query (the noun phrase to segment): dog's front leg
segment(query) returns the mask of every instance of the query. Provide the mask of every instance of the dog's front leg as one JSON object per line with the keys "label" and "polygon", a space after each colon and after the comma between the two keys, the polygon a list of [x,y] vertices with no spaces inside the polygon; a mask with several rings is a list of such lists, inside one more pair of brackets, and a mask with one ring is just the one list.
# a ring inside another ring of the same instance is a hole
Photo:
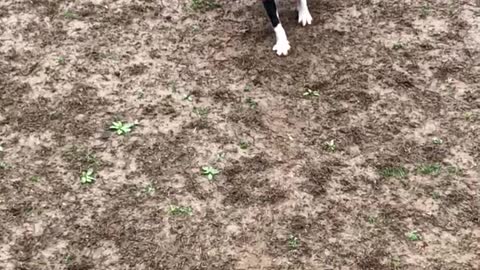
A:
{"label": "dog's front leg", "polygon": [[287,55],[290,48],[289,42],[287,38],[286,33],[281,23],[279,18],[277,6],[275,0],[263,0],[263,4],[270,19],[275,32],[276,38],[276,43],[273,48],[274,52],[275,50],[278,55]]}

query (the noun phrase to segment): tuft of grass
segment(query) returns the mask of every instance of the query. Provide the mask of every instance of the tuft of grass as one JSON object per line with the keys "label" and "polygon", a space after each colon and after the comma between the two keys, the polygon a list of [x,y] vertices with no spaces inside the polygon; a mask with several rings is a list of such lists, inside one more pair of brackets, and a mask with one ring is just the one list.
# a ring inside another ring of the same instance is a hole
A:
{"label": "tuft of grass", "polygon": [[287,244],[289,249],[296,249],[298,248],[300,244],[300,240],[295,236],[294,235],[290,235],[287,240]]}
{"label": "tuft of grass", "polygon": [[407,236],[410,241],[420,241],[422,238],[420,234],[415,230],[413,231],[411,231]]}
{"label": "tuft of grass", "polygon": [[40,180],[40,176],[32,176],[31,178],[30,176],[30,181],[36,183],[38,183]]}
{"label": "tuft of grass", "polygon": [[217,1],[213,0],[190,0],[192,1],[190,5],[191,9],[195,11],[207,11],[215,9],[221,7],[221,5],[215,2]]}
{"label": "tuft of grass", "polygon": [[320,96],[318,91],[315,91],[307,88],[305,92],[304,91],[303,96],[308,97],[318,97]]}
{"label": "tuft of grass", "polygon": [[399,178],[399,179],[407,177],[408,173],[408,171],[406,168],[402,167],[387,167],[383,169],[380,172],[381,175],[386,178]]}
{"label": "tuft of grass", "polygon": [[132,130],[136,125],[135,123],[125,123],[121,121],[115,121],[111,123],[110,129],[113,130],[118,135],[125,135],[131,132]]}
{"label": "tuft of grass", "polygon": [[214,179],[214,177],[220,173],[220,171],[212,167],[208,166],[201,167],[202,175],[206,176],[209,181],[215,180]]}
{"label": "tuft of grass", "polygon": [[94,170],[90,168],[86,171],[82,171],[80,179],[82,184],[91,184],[95,182],[96,180],[96,178]]}
{"label": "tuft of grass", "polygon": [[370,216],[367,218],[367,222],[370,224],[375,224],[377,222],[377,218],[374,216]]}
{"label": "tuft of grass", "polygon": [[193,214],[193,210],[192,207],[188,206],[181,206],[171,205],[168,210],[171,215],[178,216],[189,216]]}
{"label": "tuft of grass", "polygon": [[418,173],[422,174],[423,175],[431,175],[435,176],[440,174],[441,170],[441,165],[439,164],[425,164],[427,165],[422,165],[417,168]]}
{"label": "tuft of grass", "polygon": [[330,152],[335,152],[337,148],[337,145],[336,145],[334,140],[330,140],[332,141],[325,142],[325,149]]}

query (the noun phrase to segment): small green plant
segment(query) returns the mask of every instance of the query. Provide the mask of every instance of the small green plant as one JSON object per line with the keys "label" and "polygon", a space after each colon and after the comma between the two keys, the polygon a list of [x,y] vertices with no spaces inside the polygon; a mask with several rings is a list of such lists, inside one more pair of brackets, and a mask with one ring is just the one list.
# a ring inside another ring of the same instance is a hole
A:
{"label": "small green plant", "polygon": [[448,173],[448,174],[453,175],[461,175],[462,173],[462,169],[458,167],[451,165],[446,168]]}
{"label": "small green plant", "polygon": [[143,99],[145,95],[145,92],[143,90],[140,90],[136,91],[137,98],[139,99]]}
{"label": "small green plant", "polygon": [[249,106],[252,109],[256,109],[258,105],[258,103],[251,98],[248,98],[247,97],[246,102]]}
{"label": "small green plant", "polygon": [[244,92],[250,92],[252,90],[252,86],[250,85],[245,85],[244,90]]}
{"label": "small green plant", "polygon": [[194,101],[193,100],[193,95],[192,94],[188,94],[184,96],[183,99],[184,100],[190,102]]}
{"label": "small green plant", "polygon": [[325,147],[327,151],[331,152],[335,152],[337,148],[337,145],[336,145],[334,140],[329,140],[331,141],[325,142]]}
{"label": "small green plant", "polygon": [[204,166],[206,167],[202,167],[202,175],[206,176],[208,180],[212,181],[216,175],[217,175],[221,172],[220,171],[214,168],[209,166]]}
{"label": "small green plant", "polygon": [[40,181],[40,176],[32,176],[31,178],[30,176],[30,181],[36,183]]}
{"label": "small green plant", "polygon": [[64,261],[65,259],[65,264],[69,265],[74,261],[75,257],[74,255],[68,254],[67,256],[66,254]]}
{"label": "small green plant", "polygon": [[192,0],[190,7],[195,11],[206,11],[214,9],[219,7],[222,6],[214,1],[216,0]]}
{"label": "small green plant", "polygon": [[205,117],[209,114],[210,110],[209,108],[194,107],[193,110],[193,112],[201,117]]}
{"label": "small green plant", "polygon": [[169,212],[171,215],[178,216],[189,216],[193,214],[193,210],[192,207],[188,206],[181,206],[171,205],[169,208]]}
{"label": "small green plant", "polygon": [[433,191],[435,192],[431,192],[433,193],[431,194],[433,199],[436,200],[440,199],[441,196],[439,192]]}
{"label": "small green plant", "polygon": [[307,88],[305,92],[304,91],[303,96],[308,97],[318,97],[320,96],[318,91],[315,91]]}
{"label": "small green plant", "polygon": [[290,235],[287,240],[287,244],[290,250],[291,249],[296,249],[298,248],[300,244],[300,240],[295,236],[294,235]]}
{"label": "small green plant", "polygon": [[175,81],[170,81],[168,84],[169,87],[173,93],[176,93],[177,91],[177,82]]}
{"label": "small green plant", "polygon": [[428,165],[423,165],[419,166],[417,170],[418,172],[419,173],[423,175],[431,175],[435,176],[439,174],[440,174],[441,169],[441,165],[439,164],[426,164]]}
{"label": "small green plant", "polygon": [[375,224],[377,222],[377,218],[374,216],[370,216],[367,218],[367,222],[371,224]]}
{"label": "small green plant", "polygon": [[380,173],[383,177],[388,178],[392,178],[390,177],[397,178],[404,178],[407,176],[408,172],[406,168],[402,167],[387,167],[383,169],[382,169]]}
{"label": "small green plant", "polygon": [[6,163],[6,162],[0,161],[0,169],[6,170],[7,169],[11,167]]}
{"label": "small green plant", "polygon": [[393,47],[394,50],[398,50],[404,48],[404,45],[402,43],[398,42],[394,44]]}
{"label": "small green plant", "polygon": [[115,131],[117,135],[125,135],[131,132],[132,130],[136,125],[135,123],[124,123],[121,121],[114,121],[110,127],[110,129]]}
{"label": "small green plant", "polygon": [[443,140],[439,138],[435,137],[432,139],[432,143],[436,145],[440,145],[443,144]]}
{"label": "small green plant", "polygon": [[248,149],[249,145],[248,142],[244,141],[241,141],[239,144],[240,149],[244,150]]}
{"label": "small green plant", "polygon": [[69,10],[65,11],[63,14],[64,18],[69,19],[74,19],[78,16],[75,13]]}
{"label": "small green plant", "polygon": [[397,257],[393,257],[391,260],[391,270],[397,270],[401,269],[401,259]]}
{"label": "small green plant", "polygon": [[415,230],[413,231],[412,231],[407,235],[409,236],[407,236],[410,241],[420,241],[421,239],[421,235]]}
{"label": "small green plant", "polygon": [[428,4],[424,4],[421,8],[421,12],[420,17],[424,19],[429,16],[430,12],[430,8]]}
{"label": "small green plant", "polygon": [[470,121],[476,120],[475,119],[475,114],[472,112],[465,112],[464,115],[465,120]]}
{"label": "small green plant", "polygon": [[151,183],[148,184],[144,187],[143,192],[148,195],[151,196],[155,193],[155,188],[153,184]]}
{"label": "small green plant", "polygon": [[86,171],[83,171],[80,179],[82,184],[91,184],[95,182],[96,181],[95,174],[94,170],[90,168]]}
{"label": "small green plant", "polygon": [[66,60],[64,56],[59,56],[56,60],[59,65],[64,65],[66,64]]}

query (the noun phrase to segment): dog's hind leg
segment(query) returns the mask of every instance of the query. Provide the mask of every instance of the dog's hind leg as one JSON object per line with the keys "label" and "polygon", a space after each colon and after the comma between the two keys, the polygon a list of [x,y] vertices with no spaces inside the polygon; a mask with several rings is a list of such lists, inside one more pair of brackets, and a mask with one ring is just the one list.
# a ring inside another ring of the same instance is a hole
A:
{"label": "dog's hind leg", "polygon": [[275,32],[276,38],[276,43],[273,49],[279,55],[287,55],[290,48],[289,42],[287,38],[286,33],[280,21],[277,6],[275,0],[263,0],[263,4],[268,15],[270,19]]}

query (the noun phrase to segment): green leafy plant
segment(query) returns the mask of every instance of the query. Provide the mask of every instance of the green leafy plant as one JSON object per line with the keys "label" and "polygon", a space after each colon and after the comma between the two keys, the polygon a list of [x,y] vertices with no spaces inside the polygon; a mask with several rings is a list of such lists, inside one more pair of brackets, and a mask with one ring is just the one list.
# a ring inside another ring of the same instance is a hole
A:
{"label": "green leafy plant", "polygon": [[40,181],[40,176],[32,176],[31,178],[30,176],[30,181],[36,183]]}
{"label": "green leafy plant", "polygon": [[184,216],[191,215],[193,214],[193,210],[192,207],[188,206],[181,206],[171,205],[169,208],[169,212],[171,215],[180,216],[178,215]]}
{"label": "green leafy plant", "polygon": [[423,175],[432,175],[436,176],[436,175],[440,174],[441,170],[441,165],[439,164],[426,164],[428,165],[423,165],[419,166],[417,170],[418,172],[419,173]]}
{"label": "green leafy plant", "polygon": [[412,231],[407,235],[409,236],[407,236],[410,241],[420,241],[422,239],[420,234],[415,230],[413,231]]}
{"label": "green leafy plant", "polygon": [[251,98],[248,98],[247,97],[246,102],[249,106],[252,109],[256,109],[258,105],[258,103]]}
{"label": "green leafy plant", "polygon": [[337,148],[337,147],[334,140],[330,140],[330,141],[325,142],[325,147],[327,151],[331,152],[335,152]]}
{"label": "green leafy plant", "polygon": [[408,171],[406,168],[402,167],[385,167],[387,168],[383,168],[380,173],[383,177],[388,178],[392,177],[395,178],[404,178],[408,175]]}
{"label": "green leafy plant", "polygon": [[6,162],[0,161],[0,169],[6,170],[7,169],[11,167],[6,163]]}
{"label": "green leafy plant", "polygon": [[443,140],[439,138],[436,137],[432,139],[432,143],[436,145],[440,145],[443,144]]}
{"label": "green leafy plant", "polygon": [[220,171],[214,168],[209,166],[204,166],[206,167],[202,167],[202,175],[204,175],[206,176],[208,180],[212,181],[214,178],[214,177],[220,173]]}
{"label": "green leafy plant", "polygon": [[60,65],[65,65],[66,63],[66,58],[63,56],[59,56],[57,59],[57,63]]}
{"label": "green leafy plant", "polygon": [[136,125],[135,123],[124,123],[121,121],[114,121],[110,127],[110,129],[115,131],[117,135],[125,135],[131,132],[132,130]]}
{"label": "green leafy plant", "polygon": [[95,182],[96,181],[95,174],[93,169],[88,169],[87,171],[83,171],[80,178],[82,184],[91,184]]}
{"label": "green leafy plant", "polygon": [[150,183],[146,185],[143,190],[144,193],[151,196],[154,194],[155,190],[155,188],[153,184],[151,183]]}
{"label": "green leafy plant", "polygon": [[193,100],[193,95],[192,94],[188,94],[184,96],[183,100],[185,100],[189,102],[192,102]]}
{"label": "green leafy plant", "polygon": [[310,97],[318,97],[320,96],[318,91],[315,91],[307,88],[305,92],[304,91],[303,96]]}
{"label": "green leafy plant", "polygon": [[398,42],[394,44],[393,47],[394,50],[398,50],[404,48],[404,45],[402,43]]}
{"label": "green leafy plant", "polygon": [[287,240],[287,244],[290,250],[291,249],[296,249],[298,248],[300,244],[300,240],[295,236],[294,235],[290,235]]}
{"label": "green leafy plant", "polygon": [[248,149],[249,145],[248,142],[244,141],[240,141],[239,146],[242,150],[244,150]]}

